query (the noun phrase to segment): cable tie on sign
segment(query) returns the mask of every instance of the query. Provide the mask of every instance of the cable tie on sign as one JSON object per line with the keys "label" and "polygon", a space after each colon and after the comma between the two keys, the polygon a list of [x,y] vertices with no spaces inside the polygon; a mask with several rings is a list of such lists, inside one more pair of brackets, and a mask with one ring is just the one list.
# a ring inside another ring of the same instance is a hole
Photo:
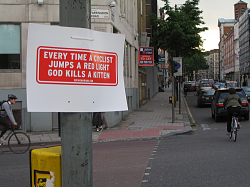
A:
{"label": "cable tie on sign", "polygon": [[94,39],[90,38],[86,38],[74,36],[71,36],[71,39],[83,40],[94,41]]}

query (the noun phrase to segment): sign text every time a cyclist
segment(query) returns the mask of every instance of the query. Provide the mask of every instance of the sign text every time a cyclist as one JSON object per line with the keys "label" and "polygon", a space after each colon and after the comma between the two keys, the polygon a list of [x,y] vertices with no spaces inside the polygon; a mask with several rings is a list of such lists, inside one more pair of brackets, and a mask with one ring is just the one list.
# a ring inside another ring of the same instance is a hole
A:
{"label": "sign text every time a cyclist", "polygon": [[[48,69],[48,76],[63,76],[63,71],[58,69],[56,70],[54,69],[58,68],[69,69],[65,71],[65,76],[68,77],[85,77],[85,71],[79,71],[83,69],[103,71],[109,71],[109,64],[114,62],[113,61],[113,57],[104,55],[96,54],[79,53],[69,52],[70,53],[64,52],[44,51],[44,59],[49,59],[51,60],[48,66],[51,69]],[[101,73],[95,72],[94,71],[92,75],[89,71],[88,76],[88,78],[110,78],[110,73],[105,74]],[[75,69],[73,70],[69,70],[70,69]]]}

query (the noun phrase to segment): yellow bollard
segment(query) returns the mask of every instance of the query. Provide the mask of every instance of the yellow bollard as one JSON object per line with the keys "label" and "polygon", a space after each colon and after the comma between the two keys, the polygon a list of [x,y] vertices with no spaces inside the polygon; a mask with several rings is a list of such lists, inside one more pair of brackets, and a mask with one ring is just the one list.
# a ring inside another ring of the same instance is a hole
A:
{"label": "yellow bollard", "polygon": [[61,187],[61,145],[56,147],[42,148],[38,149],[34,149],[30,151],[31,177],[31,182],[32,182],[31,186],[38,187],[44,186],[49,187]]}

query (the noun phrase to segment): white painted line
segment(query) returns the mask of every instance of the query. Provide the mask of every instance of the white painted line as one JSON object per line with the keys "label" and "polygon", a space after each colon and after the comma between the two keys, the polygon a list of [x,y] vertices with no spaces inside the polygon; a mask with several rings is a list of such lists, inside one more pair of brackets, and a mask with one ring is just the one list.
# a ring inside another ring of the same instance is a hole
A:
{"label": "white painted line", "polygon": [[151,167],[146,167],[146,169],[151,169]]}
{"label": "white painted line", "polygon": [[149,175],[149,173],[145,173],[145,175]]}
{"label": "white painted line", "polygon": [[201,126],[203,129],[204,130],[210,130],[210,127],[206,124],[201,124]]}
{"label": "white painted line", "polygon": [[142,182],[148,182],[148,180],[142,180]]}

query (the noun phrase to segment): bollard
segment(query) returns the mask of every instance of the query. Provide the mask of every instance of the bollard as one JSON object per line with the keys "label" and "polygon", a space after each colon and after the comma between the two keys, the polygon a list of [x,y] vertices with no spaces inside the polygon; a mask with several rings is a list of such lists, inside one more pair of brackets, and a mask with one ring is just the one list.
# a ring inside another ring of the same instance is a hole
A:
{"label": "bollard", "polygon": [[169,96],[169,103],[172,104],[172,96]]}
{"label": "bollard", "polygon": [[31,186],[34,187],[44,186],[51,187],[61,187],[61,146],[56,146],[58,147],[53,147],[37,149],[34,149],[30,151],[30,166]]}

